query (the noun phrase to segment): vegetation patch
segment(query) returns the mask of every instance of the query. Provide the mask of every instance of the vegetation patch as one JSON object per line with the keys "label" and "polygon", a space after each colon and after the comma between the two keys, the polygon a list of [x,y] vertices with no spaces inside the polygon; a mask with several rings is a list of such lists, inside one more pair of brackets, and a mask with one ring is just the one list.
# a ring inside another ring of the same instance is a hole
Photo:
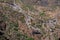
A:
{"label": "vegetation patch", "polygon": [[34,11],[35,10],[33,6],[34,5],[28,5],[26,4],[22,6],[22,9],[28,11],[26,10]]}

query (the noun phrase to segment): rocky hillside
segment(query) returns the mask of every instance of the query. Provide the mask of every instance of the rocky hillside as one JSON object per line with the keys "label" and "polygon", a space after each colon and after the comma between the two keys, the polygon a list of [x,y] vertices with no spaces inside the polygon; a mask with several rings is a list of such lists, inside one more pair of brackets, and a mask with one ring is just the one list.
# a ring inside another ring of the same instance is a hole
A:
{"label": "rocky hillside", "polygon": [[60,0],[0,0],[0,40],[60,40]]}

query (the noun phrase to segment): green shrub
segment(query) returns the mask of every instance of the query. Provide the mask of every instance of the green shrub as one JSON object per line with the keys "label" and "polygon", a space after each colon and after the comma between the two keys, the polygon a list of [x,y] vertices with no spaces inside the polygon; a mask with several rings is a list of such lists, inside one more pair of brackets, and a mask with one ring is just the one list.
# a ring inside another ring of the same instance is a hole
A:
{"label": "green shrub", "polygon": [[32,38],[28,38],[25,40],[35,40]]}
{"label": "green shrub", "polygon": [[45,16],[45,13],[44,12],[40,12],[40,16]]}

